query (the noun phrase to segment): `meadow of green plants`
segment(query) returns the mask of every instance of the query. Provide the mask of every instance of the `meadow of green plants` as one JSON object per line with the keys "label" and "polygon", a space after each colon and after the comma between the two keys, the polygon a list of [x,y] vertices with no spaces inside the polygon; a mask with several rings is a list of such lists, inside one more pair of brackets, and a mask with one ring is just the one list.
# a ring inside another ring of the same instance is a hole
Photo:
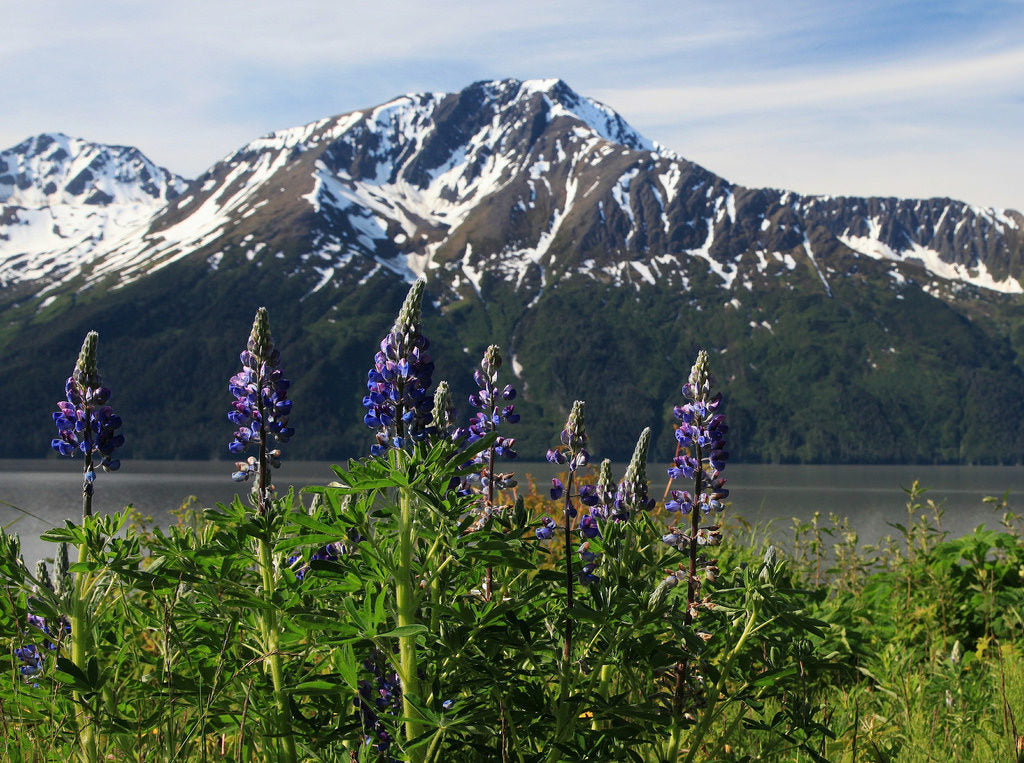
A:
{"label": "meadow of green plants", "polygon": [[647,478],[650,431],[637,421],[633,459],[619,477],[587,451],[587,421],[602,416],[577,400],[546,458],[564,470],[548,489],[513,472],[516,389],[502,381],[500,348],[489,346],[473,379],[477,390],[468,401],[451,401],[446,382],[438,382],[419,320],[424,285],[417,281],[380,348],[369,348],[365,422],[376,438],[368,456],[335,468],[332,482],[297,493],[287,489],[286,445],[294,435],[288,387],[265,309],[258,311],[224,406],[235,429],[229,450],[238,460],[224,474],[249,489],[229,505],[183,507],[177,525],[149,529],[131,512],[94,516],[91,497],[120,465],[115,455],[125,436],[97,370],[97,335],[88,335],[56,414],[55,450],[83,461],[82,519],[44,534],[54,549],[52,563],[26,567],[16,535],[0,534],[0,636],[5,662],[0,688],[0,755],[6,760],[641,761],[860,760],[1024,761],[1024,523],[1003,496],[1003,526],[952,539],[942,531],[942,511],[917,484],[908,487],[905,507],[893,506],[892,535],[874,546],[861,545],[844,517],[754,528],[730,521],[725,483],[728,389],[717,391],[706,352],[681,364],[670,492],[652,497]]}

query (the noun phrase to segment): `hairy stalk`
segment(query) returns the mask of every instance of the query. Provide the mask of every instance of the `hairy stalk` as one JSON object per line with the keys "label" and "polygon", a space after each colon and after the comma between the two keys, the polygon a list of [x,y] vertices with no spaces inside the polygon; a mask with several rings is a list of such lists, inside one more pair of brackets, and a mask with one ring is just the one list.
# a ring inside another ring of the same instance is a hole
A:
{"label": "hairy stalk", "polygon": [[[80,571],[75,575],[74,595],[71,620],[71,661],[85,673],[88,656],[91,651],[90,631],[86,602],[88,588],[85,571]],[[99,760],[93,720],[88,713],[76,712],[76,719],[83,760],[90,762]],[[85,526],[92,515],[92,484],[86,476],[83,486],[83,532],[87,532]],[[91,422],[86,421],[85,435],[88,446],[85,452],[84,474],[88,475],[93,469],[92,451],[90,438]],[[89,559],[88,544],[84,540],[79,549],[79,563],[85,565]],[[84,704],[81,695],[75,690],[73,697],[75,705],[81,708]]]}
{"label": "hairy stalk", "polygon": [[[400,514],[399,529],[399,545],[395,579],[397,618],[399,628],[417,623],[416,595],[412,569],[414,540],[413,499],[412,490],[401,487],[398,492]],[[402,684],[403,713],[407,740],[412,741],[422,734],[422,725],[415,703],[421,700],[418,672],[418,664],[415,635],[398,636],[400,673]],[[423,760],[423,752],[419,750],[410,751],[410,761],[417,763]],[[396,468],[402,466],[402,450],[393,451]]]}
{"label": "hairy stalk", "polygon": [[[273,521],[270,516],[272,503],[269,475],[270,463],[268,441],[268,412],[264,401],[262,363],[258,363],[256,375],[256,409],[260,423],[258,446],[258,459],[256,493],[256,507],[258,515],[265,521],[266,536],[259,539],[258,550],[264,596],[269,606],[261,616],[267,666],[272,678],[277,715],[277,727],[281,738],[284,760],[296,761],[296,752],[290,717],[290,709],[284,689],[284,679],[279,644],[279,630],[278,615],[273,603],[276,582],[270,538]],[[256,346],[262,361],[263,347]]]}
{"label": "hairy stalk", "polygon": [[[687,610],[685,616],[684,622],[687,627],[692,626],[694,606],[696,596],[697,580],[698,533],[700,516],[698,507],[694,507],[690,516],[690,534],[688,560]],[[673,709],[676,716],[677,722],[682,713],[688,666],[688,661],[685,657],[676,664],[676,680],[673,701]],[[695,474],[694,495],[698,497],[703,489],[703,469],[698,469]],[[696,447],[696,460],[700,465],[702,455],[700,445]]]}
{"label": "hairy stalk", "polygon": [[279,650],[279,627],[277,613],[272,604],[275,586],[272,555],[269,541],[260,538],[259,545],[259,554],[264,594],[271,607],[266,610],[261,617],[263,627],[265,648],[268,665],[274,688],[275,703],[277,708],[277,723],[282,742],[284,758],[287,761],[296,761],[296,752],[290,719],[290,710],[285,692],[281,656]]}
{"label": "hairy stalk", "polygon": [[[685,656],[676,665],[676,678],[673,697],[673,707],[674,721],[667,759],[671,761],[677,759],[682,732],[681,722],[690,661]],[[690,515],[690,536],[688,552],[688,568],[687,609],[684,620],[685,625],[688,629],[693,623],[693,615],[697,584],[698,535],[700,514],[699,508],[694,505]],[[698,468],[694,477],[694,495],[699,496],[703,488],[703,468]],[[699,466],[702,462],[702,454],[700,446],[695,444],[695,456]]]}
{"label": "hairy stalk", "polygon": [[[488,508],[493,507],[494,503],[494,457],[495,446],[492,444],[488,449],[488,469],[487,504]],[[484,587],[484,597],[486,601],[492,600],[493,582],[493,567],[489,563],[486,568],[486,573]],[[492,409],[492,419],[497,409],[496,407]]]}
{"label": "hairy stalk", "polygon": [[565,517],[564,533],[565,543],[566,575],[566,613],[563,652],[563,676],[567,679],[572,647],[573,625],[574,585],[572,566],[572,519],[570,511],[574,477],[574,471],[569,471],[565,492],[566,500],[564,513]]}
{"label": "hairy stalk", "polygon": [[[554,737],[560,741],[571,726],[567,700],[569,693],[573,630],[574,584],[572,568],[572,519],[570,511],[572,490],[574,485],[574,472],[570,469],[565,488],[565,502],[564,513],[565,517],[564,534],[566,569],[565,585],[566,601],[563,649],[560,676],[556,732]],[[559,752],[553,746],[547,757],[549,763],[558,759]]]}

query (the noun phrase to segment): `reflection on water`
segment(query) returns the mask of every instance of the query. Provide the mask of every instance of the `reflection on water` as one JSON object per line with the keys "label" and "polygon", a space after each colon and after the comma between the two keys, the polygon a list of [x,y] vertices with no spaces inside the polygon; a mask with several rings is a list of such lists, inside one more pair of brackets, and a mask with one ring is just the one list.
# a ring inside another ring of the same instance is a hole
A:
{"label": "reflection on water", "polygon": [[[979,524],[998,525],[999,515],[981,499],[1009,491],[1011,505],[1024,510],[1024,467],[891,466],[791,466],[735,464],[726,468],[732,513],[751,522],[774,522],[780,536],[789,533],[790,517],[808,518],[816,511],[848,516],[863,543],[872,543],[893,530],[886,523],[906,521],[904,489],[916,479],[929,490],[924,496],[940,503],[945,510],[944,527],[956,536],[970,531]],[[193,494],[204,507],[231,500],[243,486],[230,481],[230,462],[130,461],[118,473],[98,475],[93,506],[95,513],[112,512],[130,504],[159,525],[173,521],[172,510]],[[52,556],[53,546],[37,540],[43,531],[81,516],[81,462],[50,460],[0,460],[0,524],[21,535],[27,560],[31,563],[40,556]],[[274,478],[279,487],[325,484],[335,478],[328,462],[286,462]],[[533,475],[542,491],[555,470],[547,463],[510,463],[520,475]],[[651,463],[652,495],[661,498],[667,484],[664,467]],[[614,473],[620,477],[626,465],[617,464]]]}

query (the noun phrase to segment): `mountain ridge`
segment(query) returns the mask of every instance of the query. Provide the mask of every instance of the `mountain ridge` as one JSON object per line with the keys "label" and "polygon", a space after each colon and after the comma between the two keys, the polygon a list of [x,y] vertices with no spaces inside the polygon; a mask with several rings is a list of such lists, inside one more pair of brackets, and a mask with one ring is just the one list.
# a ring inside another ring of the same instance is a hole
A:
{"label": "mountain ridge", "polygon": [[[522,391],[521,452],[542,453],[574,397],[589,397],[602,414],[593,423],[593,439],[610,456],[629,457],[620,435],[643,415],[664,441],[682,370],[697,347],[711,348],[731,395],[737,459],[775,461],[1017,462],[1024,451],[1024,438],[1007,424],[1024,409],[1024,300],[1020,298],[1023,218],[1018,212],[977,208],[957,201],[815,196],[738,186],[644,138],[607,107],[574,93],[562,80],[476,82],[458,93],[405,95],[376,106],[265,134],[229,154],[183,188],[173,180],[138,226],[78,251],[78,263],[0,286],[0,354],[37,405],[49,405],[42,392],[89,328],[101,331],[112,365],[179,412],[173,424],[159,418],[146,392],[125,391],[127,412],[143,429],[129,448],[148,457],[224,455],[202,432],[222,416],[223,401],[205,384],[230,372],[231,331],[243,337],[255,306],[268,306],[283,353],[297,363],[294,400],[318,412],[324,432],[296,438],[301,457],[333,458],[369,438],[357,415],[371,350],[390,325],[409,279],[428,277],[427,323],[439,363],[458,395],[466,394],[476,354],[494,341],[505,348],[509,371]],[[869,411],[877,432],[865,441],[858,421]],[[18,425],[34,432],[39,426],[19,410]],[[972,416],[953,422],[947,412],[958,405]]]}

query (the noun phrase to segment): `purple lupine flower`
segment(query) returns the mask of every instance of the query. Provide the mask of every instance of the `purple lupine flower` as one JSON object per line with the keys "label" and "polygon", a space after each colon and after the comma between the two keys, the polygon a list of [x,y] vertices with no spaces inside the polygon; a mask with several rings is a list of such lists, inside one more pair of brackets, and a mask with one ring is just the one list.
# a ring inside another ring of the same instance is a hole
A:
{"label": "purple lupine flower", "polygon": [[28,643],[14,649],[14,656],[20,661],[19,672],[26,680],[31,680],[41,672],[45,665],[47,652],[59,649],[58,643],[68,636],[71,631],[70,621],[62,617],[56,628],[51,628],[44,618],[28,612],[27,622],[30,627],[27,635],[34,640],[42,638],[42,649],[35,643]]}
{"label": "purple lupine flower", "polygon": [[[342,557],[356,553],[356,546],[365,539],[355,528],[350,528],[347,533],[347,540],[331,542],[321,547],[310,556],[310,561],[336,561]],[[309,571],[309,566],[304,564],[294,569],[297,580],[301,581]],[[294,554],[287,558],[286,566],[293,567],[302,560],[302,554]]]}
{"label": "purple lupine flower", "polygon": [[552,500],[557,500],[561,498],[564,492],[564,486],[560,479],[556,478],[551,479],[552,485],[550,492],[550,496]]}
{"label": "purple lupine flower", "polygon": [[45,660],[45,654],[40,651],[33,643],[14,649],[14,655],[20,662],[19,671],[22,676],[26,678],[32,678],[42,671]]}
{"label": "purple lupine flower", "polygon": [[[84,341],[72,376],[66,380],[65,388],[66,400],[58,403],[59,411],[52,414],[59,436],[51,441],[51,446],[63,456],[74,457],[80,452],[86,456],[87,465],[92,464],[94,455],[99,457],[100,467],[105,471],[116,471],[120,466],[120,461],[113,457],[113,452],[124,444],[124,436],[117,431],[122,426],[122,421],[108,404],[111,394],[109,389],[102,386],[96,360],[97,332],[89,332]],[[87,467],[85,477],[85,493],[91,496],[95,473],[93,469]]]}
{"label": "purple lupine flower", "polygon": [[558,527],[554,520],[549,517],[545,516],[541,518],[541,526],[536,531],[537,540],[550,540],[553,536]]}
{"label": "purple lupine flower", "polygon": [[[501,423],[515,424],[520,420],[520,415],[515,413],[515,406],[511,402],[516,396],[516,390],[510,385],[505,385],[500,391],[497,385],[497,375],[502,363],[499,345],[490,345],[485,352],[478,369],[474,371],[474,381],[479,389],[468,397],[469,406],[479,410],[471,419],[468,427],[457,431],[456,437],[464,437],[467,444],[472,444],[491,432],[496,431]],[[511,460],[515,459],[519,453],[514,449],[515,439],[498,436],[492,447],[494,456]],[[490,455],[486,452],[478,455],[475,460],[478,465],[487,466]]]}
{"label": "purple lupine flower", "polygon": [[[499,345],[490,345],[483,355],[479,368],[474,371],[473,379],[478,389],[467,398],[470,406],[478,410],[472,417],[467,428],[455,430],[454,438],[469,445],[498,430],[499,425],[517,423],[520,418],[512,401],[516,396],[516,390],[509,384],[499,389],[497,379],[502,360]],[[495,490],[512,488],[517,485],[514,473],[495,472],[494,461],[499,458],[512,460],[517,457],[514,439],[498,435],[491,446],[475,456],[472,462],[479,468],[479,473],[470,476],[460,492],[465,495],[471,493],[467,482],[479,479],[482,491],[481,499],[475,510],[479,516],[469,530],[474,531],[484,528],[493,515],[500,512],[503,507],[496,505]],[[488,567],[487,582],[491,579],[491,567]]]}
{"label": "purple lupine flower", "polygon": [[692,480],[695,484],[694,494],[684,491],[672,491],[671,500],[666,503],[666,509],[670,512],[678,511],[686,515],[697,506],[705,514],[723,509],[723,500],[730,494],[721,475],[729,454],[725,451],[725,436],[728,431],[723,414],[718,411],[721,405],[721,394],[711,395],[713,379],[708,368],[708,357],[706,351],[700,351],[687,383],[683,388],[683,394],[691,400],[673,410],[680,423],[674,435],[686,452],[675,458],[668,472],[670,478]]}
{"label": "purple lupine flower", "polygon": [[381,756],[382,760],[391,761],[396,759],[386,756],[393,740],[380,719],[382,715],[402,717],[402,690],[398,674],[386,660],[384,654],[375,648],[364,662],[363,666],[366,671],[372,674],[372,680],[362,679],[358,681],[358,693],[354,700],[355,715],[361,726],[365,745]]}
{"label": "purple lupine flower", "polygon": [[[238,427],[228,448],[232,454],[240,455],[250,446],[255,446],[268,467],[280,467],[281,449],[268,450],[267,442],[271,436],[280,444],[286,444],[296,431],[288,424],[293,402],[287,397],[290,384],[279,367],[280,355],[271,338],[266,307],[260,307],[256,313],[246,348],[240,355],[242,369],[229,379],[229,390],[236,399],[226,417]],[[250,457],[245,461],[236,462],[236,470],[231,474],[234,481],[246,481],[264,468],[256,457]]]}
{"label": "purple lupine flower", "polygon": [[434,365],[428,352],[429,342],[420,331],[421,307],[426,281],[421,278],[412,285],[392,329],[380,343],[380,350],[375,354],[374,367],[368,372],[367,393],[362,402],[367,411],[363,422],[376,432],[376,442],[371,448],[371,455],[380,456],[390,448],[404,448],[408,437],[414,442],[422,441],[427,435],[433,416],[433,399],[429,393]]}
{"label": "purple lupine flower", "polygon": [[582,567],[578,575],[578,578],[581,584],[585,586],[597,581],[601,578],[594,574],[596,567],[596,563],[585,563]]}
{"label": "purple lupine flower", "polygon": [[[560,435],[561,445],[547,451],[547,462],[563,465],[567,463],[570,473],[569,485],[572,486],[576,470],[588,463],[589,455],[585,449],[587,438],[584,423],[584,402],[577,400],[573,404],[565,426]],[[564,486],[559,478],[552,478],[551,500],[565,499],[563,512],[567,522],[579,515],[572,498],[578,497],[582,500],[582,496],[566,495]]]}
{"label": "purple lupine flower", "polygon": [[700,527],[701,516],[723,509],[723,502],[728,495],[721,472],[728,457],[725,447],[725,436],[728,430],[721,412],[721,394],[712,394],[713,379],[710,373],[708,354],[701,350],[682,390],[688,401],[673,411],[679,422],[675,435],[682,451],[668,471],[670,478],[692,480],[692,490],[673,490],[666,504],[666,511],[689,516],[689,528],[681,529],[672,525],[661,540],[688,557],[687,572],[670,570],[662,584],[666,589],[685,581],[687,585],[687,604],[686,625],[692,624],[701,608],[711,606],[707,598],[700,597],[701,578],[690,573],[700,568],[706,580],[715,580],[719,574],[715,561],[698,553],[699,548],[718,545],[721,539],[720,526]]}
{"label": "purple lupine flower", "polygon": [[590,513],[582,516],[578,527],[581,537],[588,538],[600,537],[600,531],[596,520]]}

